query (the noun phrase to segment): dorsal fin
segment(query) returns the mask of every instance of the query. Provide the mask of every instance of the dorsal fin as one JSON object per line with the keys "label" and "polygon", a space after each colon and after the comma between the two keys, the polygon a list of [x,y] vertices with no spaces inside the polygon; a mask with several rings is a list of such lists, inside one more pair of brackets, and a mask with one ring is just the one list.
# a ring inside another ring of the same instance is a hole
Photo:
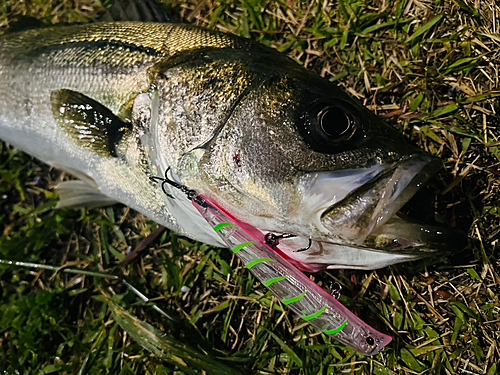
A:
{"label": "dorsal fin", "polygon": [[[175,21],[167,13],[163,6],[156,0],[114,0],[112,4],[101,17],[93,20],[95,22],[119,22],[130,21],[153,22],[166,23]],[[48,27],[53,27],[49,21],[35,18],[35,17],[23,15],[16,15],[13,20],[9,22],[9,28],[3,33],[10,33],[34,29],[38,29]],[[71,23],[57,23],[57,26],[66,26]],[[78,22],[85,22],[83,20]]]}
{"label": "dorsal fin", "polygon": [[42,28],[47,26],[44,22],[36,18],[30,16],[22,15],[16,15],[14,20],[9,23],[8,33],[16,32],[33,29],[37,29]]}
{"label": "dorsal fin", "polygon": [[170,18],[161,5],[155,0],[115,0],[112,5],[101,18],[97,19],[96,22],[127,21],[156,22],[171,22]]}

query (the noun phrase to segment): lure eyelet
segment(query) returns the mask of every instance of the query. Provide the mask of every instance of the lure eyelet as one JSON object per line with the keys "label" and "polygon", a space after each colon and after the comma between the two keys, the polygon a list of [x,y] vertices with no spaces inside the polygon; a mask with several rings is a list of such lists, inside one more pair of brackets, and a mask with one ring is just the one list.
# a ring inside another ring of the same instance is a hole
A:
{"label": "lure eyelet", "polygon": [[368,336],[367,338],[366,336],[365,343],[371,348],[375,345],[375,341],[373,337],[372,336]]}

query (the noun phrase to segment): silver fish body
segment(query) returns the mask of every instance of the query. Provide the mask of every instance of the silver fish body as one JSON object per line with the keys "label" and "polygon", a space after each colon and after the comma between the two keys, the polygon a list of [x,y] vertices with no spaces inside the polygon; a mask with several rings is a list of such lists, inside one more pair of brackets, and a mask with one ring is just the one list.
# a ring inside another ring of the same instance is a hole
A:
{"label": "silver fish body", "polygon": [[[82,182],[66,182],[60,187],[61,205],[124,203],[178,233],[214,245],[223,246],[218,237],[180,192],[165,184],[169,198],[151,177],[163,176],[169,168],[171,178],[205,195],[239,219],[265,232],[294,234],[280,245],[300,268],[311,271],[329,267],[373,268],[425,256],[444,247],[453,235],[439,229],[406,222],[396,217],[396,212],[439,167],[441,162],[405,143],[399,134],[339,89],[274,50],[242,38],[185,25],[124,22],[95,24],[29,31],[3,36],[0,40],[0,138],[53,166],[63,169],[80,178]],[[311,249],[298,253],[293,251],[306,245],[312,239]]]}
{"label": "silver fish body", "polygon": [[[164,200],[164,193],[148,178],[162,172],[156,170],[155,160],[148,162],[148,156],[154,157],[154,143],[151,139],[149,124],[141,122],[150,106],[150,93],[149,69],[164,59],[180,50],[196,47],[203,40],[218,47],[228,45],[217,38],[202,37],[210,34],[197,29],[191,34],[188,27],[179,27],[169,24],[158,24],[123,23],[109,24],[102,23],[85,26],[35,30],[4,36],[1,41],[0,52],[0,138],[51,165],[66,170],[90,185],[105,197],[124,203],[181,234],[207,242],[221,245],[214,235],[203,236],[203,228],[194,227],[195,233],[185,229],[190,227],[174,219]],[[95,147],[78,147],[54,118],[51,94],[63,88],[81,93],[101,103],[111,111],[132,122],[134,102],[137,98],[135,114],[140,109],[133,131],[120,143],[120,157],[107,157]],[[92,195],[88,203],[92,204],[94,199],[100,200],[97,194]],[[201,34],[197,39],[194,35],[197,31]]]}

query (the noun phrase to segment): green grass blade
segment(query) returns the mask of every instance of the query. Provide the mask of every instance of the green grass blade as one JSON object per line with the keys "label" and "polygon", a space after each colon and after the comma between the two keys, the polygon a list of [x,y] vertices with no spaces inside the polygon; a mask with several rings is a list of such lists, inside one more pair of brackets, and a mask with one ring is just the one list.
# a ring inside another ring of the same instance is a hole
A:
{"label": "green grass blade", "polygon": [[142,347],[156,355],[160,359],[174,364],[180,367],[184,371],[195,374],[198,373],[189,370],[185,365],[205,371],[210,374],[217,375],[241,375],[241,373],[219,362],[191,347],[178,341],[173,338],[166,335],[149,324],[140,320],[133,316],[104,294],[103,294],[111,309],[113,316],[122,329],[126,331],[133,339],[139,343]]}
{"label": "green grass blade", "polygon": [[296,363],[298,367],[303,367],[303,363],[299,356],[293,351],[293,349],[288,346],[284,341],[280,339],[277,335],[270,331],[268,331],[269,333],[273,338],[280,346],[284,352],[288,354],[290,358],[291,359]]}
{"label": "green grass blade", "polygon": [[435,25],[443,18],[443,14],[437,16],[430,21],[428,23],[421,27],[417,30],[408,38],[406,42],[408,43],[420,36],[430,29]]}
{"label": "green grass blade", "polygon": [[439,108],[432,113],[430,114],[430,118],[436,118],[452,112],[458,109],[458,104],[454,103],[453,103],[440,108]]}

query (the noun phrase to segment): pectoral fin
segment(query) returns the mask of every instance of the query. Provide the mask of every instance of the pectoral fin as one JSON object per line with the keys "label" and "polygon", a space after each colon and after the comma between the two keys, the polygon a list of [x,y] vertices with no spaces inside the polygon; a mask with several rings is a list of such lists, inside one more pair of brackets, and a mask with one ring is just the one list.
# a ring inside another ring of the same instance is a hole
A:
{"label": "pectoral fin", "polygon": [[63,208],[67,207],[76,208],[84,207],[91,208],[107,206],[117,203],[117,201],[102,194],[97,187],[80,180],[75,180],[71,181],[65,181],[60,183],[56,188],[60,199],[56,207],[57,208]]}
{"label": "pectoral fin", "polygon": [[116,147],[125,133],[131,129],[132,125],[121,120],[106,107],[94,100],[80,93],[70,90],[62,89],[57,91],[53,91],[51,95],[51,101],[53,114],[55,119],[58,124],[75,143],[80,146],[91,150],[103,156],[111,156],[116,157]]}

